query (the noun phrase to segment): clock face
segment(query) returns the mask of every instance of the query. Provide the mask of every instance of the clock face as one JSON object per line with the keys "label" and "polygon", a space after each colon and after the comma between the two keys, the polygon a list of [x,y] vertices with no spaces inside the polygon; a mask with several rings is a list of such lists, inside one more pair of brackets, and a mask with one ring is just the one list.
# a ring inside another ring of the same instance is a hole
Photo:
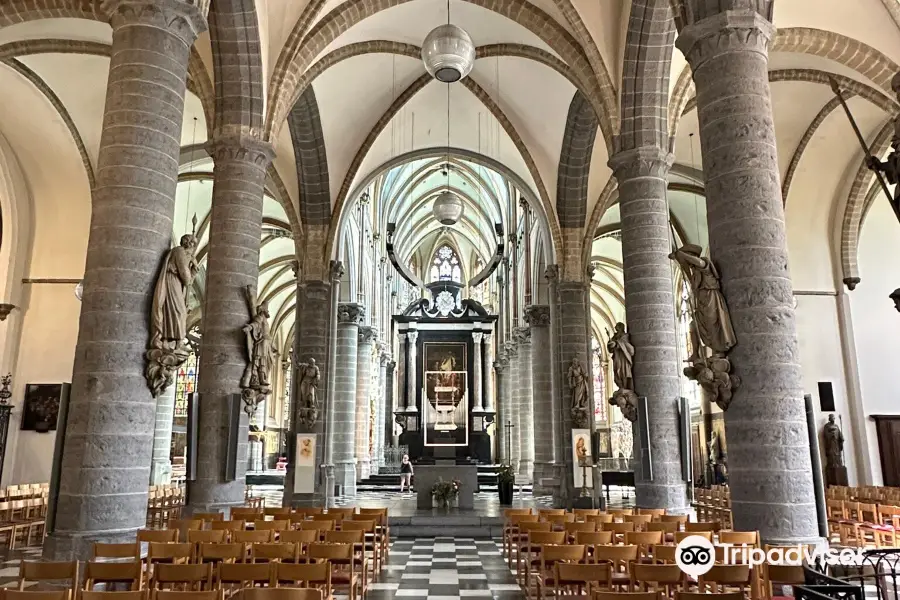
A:
{"label": "clock face", "polygon": [[76,285],[74,292],[76,297],[80,302],[82,300],[83,290],[83,280]]}

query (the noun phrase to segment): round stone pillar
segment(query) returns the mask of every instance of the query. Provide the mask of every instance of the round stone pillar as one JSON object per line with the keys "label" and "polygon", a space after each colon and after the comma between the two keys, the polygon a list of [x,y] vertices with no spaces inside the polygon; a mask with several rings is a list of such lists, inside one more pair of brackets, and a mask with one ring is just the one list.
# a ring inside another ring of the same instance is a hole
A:
{"label": "round stone pillar", "polygon": [[[203,312],[201,352],[199,357],[197,389],[200,397],[196,480],[188,482],[189,509],[202,513],[244,504],[249,435],[249,418],[243,410],[239,424],[236,478],[230,481],[225,472],[230,424],[228,398],[241,392],[240,384],[248,364],[246,338],[241,330],[251,320],[246,288],[256,289],[259,276],[259,242],[262,231],[262,208],[266,171],[274,155],[271,145],[252,137],[236,135],[214,139],[207,146],[214,161],[214,180]],[[266,305],[258,304],[253,310],[269,311]]]}
{"label": "round stone pillar", "polygon": [[495,434],[497,447],[496,454],[499,463],[508,465],[510,452],[508,445],[510,432],[507,427],[510,417],[510,402],[508,390],[509,364],[505,352],[501,352],[494,364],[496,387],[496,402]]}
{"label": "round stone pillar", "polygon": [[371,475],[370,466],[369,436],[370,426],[370,393],[372,374],[372,362],[373,342],[377,334],[377,329],[367,326],[360,326],[358,336],[356,386],[355,445],[355,454],[357,462],[357,482],[367,478]]}
{"label": "round stone pillar", "polygon": [[416,366],[417,354],[417,345],[418,331],[414,330],[407,330],[406,369],[405,368],[406,386],[405,412],[413,412],[417,411],[416,399],[417,393],[417,370]]}
{"label": "round stone pillar", "polygon": [[364,308],[357,304],[339,304],[338,315],[336,345],[336,358],[334,366],[334,399],[333,409],[330,413],[333,420],[329,427],[333,430],[332,445],[332,456],[335,469],[335,484],[341,487],[345,496],[356,496],[356,432],[358,343],[360,326],[364,317]]}
{"label": "round stone pillar", "polygon": [[168,485],[171,481],[172,466],[170,457],[174,412],[176,385],[169,385],[156,400],[156,417],[153,441],[152,460],[150,478],[150,485]]}
{"label": "round stone pillar", "polygon": [[771,1],[687,0],[684,6],[686,25],[676,41],[692,68],[696,91],[705,183],[711,258],[717,266],[737,341],[728,356],[741,382],[725,415],[728,446],[728,466],[735,530],[758,530],[765,543],[782,545],[812,542],[818,538],[818,532],[793,299],[768,74],[768,46],[774,34]]}
{"label": "round stone pillar", "polygon": [[[654,146],[621,152],[613,157],[609,163],[617,179],[622,227],[622,249],[627,330],[635,350],[633,367],[634,393],[646,397],[653,479],[649,480],[641,476],[636,478],[636,501],[640,508],[664,508],[675,514],[688,511],[687,489],[682,477],[681,455],[677,400],[680,395],[675,306],[673,292],[671,251],[667,194],[667,175],[674,156]],[[639,435],[634,443],[639,444]]]}
{"label": "round stone pillar", "polygon": [[483,392],[483,376],[482,372],[483,358],[483,347],[482,342],[484,335],[482,332],[472,332],[473,344],[473,379],[472,392],[474,396],[473,403],[473,413],[484,413]]}
{"label": "round stone pillar", "polygon": [[552,365],[548,353],[537,349],[549,349],[551,344],[550,329],[550,306],[533,305],[525,308],[525,321],[530,325],[531,339],[531,358],[530,371],[532,375],[533,446],[534,458],[534,487],[535,495],[543,495],[549,492],[540,486],[541,478],[553,478],[553,449],[556,414],[554,410],[553,393],[551,382]]}
{"label": "round stone pillar", "polygon": [[519,474],[521,455],[520,449],[521,427],[520,417],[521,413],[520,400],[520,367],[517,344],[513,342],[505,342],[506,354],[509,364],[509,377],[507,382],[508,410],[505,414],[505,424],[512,425],[508,435],[509,451],[508,462],[513,468],[514,473]]}
{"label": "round stone pillar", "polygon": [[386,413],[387,367],[390,362],[390,357],[386,352],[386,347],[383,343],[379,345],[380,351],[378,357],[378,377],[379,385],[376,391],[376,405],[374,429],[374,463],[371,468],[372,474],[377,474],[379,468],[383,466],[384,448],[386,446],[385,429]]}
{"label": "round stone pillar", "polygon": [[207,28],[204,14],[194,4],[173,0],[134,1],[112,0],[102,4],[112,26],[112,45],[105,107],[92,202],[78,337],[75,351],[65,447],[60,475],[55,531],[45,540],[44,557],[57,561],[89,558],[94,542],[133,542],[136,530],[145,526],[156,410],[156,403],[144,378],[145,352],[149,336],[148,309],[163,255],[170,248],[189,52],[199,33]]}
{"label": "round stone pillar", "polygon": [[489,330],[483,333],[482,352],[482,368],[483,378],[484,410],[489,413],[494,412],[495,408],[494,393],[495,395],[492,368],[493,363],[492,354],[492,334]]}
{"label": "round stone pillar", "polygon": [[520,454],[519,474],[525,481],[529,482],[533,481],[535,453],[534,424],[531,329],[527,327],[519,327],[514,330],[514,336],[518,342],[518,377],[519,385],[518,398],[519,402]]}

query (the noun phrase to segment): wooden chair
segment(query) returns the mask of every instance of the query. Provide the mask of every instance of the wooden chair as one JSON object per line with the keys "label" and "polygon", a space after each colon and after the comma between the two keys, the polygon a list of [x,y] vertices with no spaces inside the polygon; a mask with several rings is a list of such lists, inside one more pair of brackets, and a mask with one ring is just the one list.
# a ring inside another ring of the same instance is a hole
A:
{"label": "wooden chair", "polygon": [[652,556],[655,563],[660,564],[675,564],[676,562],[677,546],[671,545],[655,545],[652,550]]}
{"label": "wooden chair", "polygon": [[620,588],[624,587],[628,591],[632,591],[632,583],[631,570],[633,563],[637,562],[638,554],[638,547],[633,545],[622,545],[618,546],[598,546],[594,548],[594,556],[593,558],[595,562],[606,562],[610,564],[612,569],[611,576],[611,586]]}
{"label": "wooden chair", "polygon": [[714,533],[719,531],[721,528],[720,523],[716,522],[686,522],[684,525],[684,532],[691,533],[710,532]]}
{"label": "wooden chair", "polygon": [[308,521],[303,521],[298,524],[300,530],[308,530],[317,531],[321,539],[326,531],[330,531],[335,530],[335,522],[330,520],[306,520]]}
{"label": "wooden chair", "polygon": [[351,544],[354,550],[354,565],[362,575],[362,594],[366,595],[369,571],[366,553],[365,535],[363,530],[343,530],[337,531],[326,532],[324,542],[328,543]]}
{"label": "wooden chair", "polygon": [[243,600],[323,600],[323,595],[321,590],[310,588],[251,588],[243,591]]}
{"label": "wooden chair", "polygon": [[332,587],[345,586],[348,590],[350,600],[356,600],[361,584],[360,577],[355,568],[356,561],[353,560],[354,549],[352,544],[327,543],[315,543],[309,545],[307,555],[311,558],[330,562],[335,567],[331,572]]}
{"label": "wooden chair", "polygon": [[616,519],[621,520],[623,516],[628,515],[634,515],[634,509],[628,508],[630,509],[612,509],[607,511],[613,515]]}
{"label": "wooden chair", "polygon": [[25,591],[6,589],[2,591],[2,596],[4,600],[69,600],[71,597],[71,590],[65,589],[66,590]]}
{"label": "wooden chair", "polygon": [[[793,586],[805,584],[805,575],[803,565],[774,565],[766,564],[763,570],[763,596],[768,600],[772,600],[776,595],[774,592],[775,586],[788,585]],[[784,596],[780,592],[777,596]]]}
{"label": "wooden chair", "polygon": [[635,523],[617,522],[612,522],[610,523],[603,523],[601,526],[601,530],[605,531],[609,531],[613,533],[613,543],[624,543],[624,534],[626,533],[635,531]]}
{"label": "wooden chair", "polygon": [[241,562],[246,559],[247,553],[245,545],[240,543],[201,543],[197,549],[196,560],[200,563],[209,563],[216,564],[222,562],[231,562],[229,563]]}
{"label": "wooden chair", "polygon": [[29,561],[24,560],[20,562],[17,586],[19,590],[24,590],[27,583],[58,582],[68,580],[71,588],[76,588],[79,584],[79,561],[51,562]]}
{"label": "wooden chair", "polygon": [[554,584],[555,588],[555,598],[561,598],[565,594],[590,594],[595,590],[608,589],[610,585],[611,567],[608,563],[596,564],[583,564],[564,562],[558,562],[555,566]]}
{"label": "wooden chair", "polygon": [[210,522],[210,529],[215,531],[222,530],[227,532],[245,530],[246,521],[242,519],[235,519],[233,520],[218,520]]}
{"label": "wooden chair", "polygon": [[298,545],[291,543],[259,543],[250,545],[250,563],[269,562],[296,562],[299,556]]}
{"label": "wooden chair", "polygon": [[575,522],[564,523],[564,530],[567,535],[567,539],[570,541],[574,541],[576,532],[595,532],[597,529],[597,524],[593,522],[575,521]]}
{"label": "wooden chair", "polygon": [[597,524],[598,529],[601,529],[601,525],[605,523],[611,523],[614,521],[614,517],[612,514],[604,513],[599,513],[585,516],[588,522],[593,522]]}
{"label": "wooden chair", "polygon": [[663,538],[662,532],[652,532],[640,531],[638,532],[626,532],[624,535],[624,543],[627,545],[634,545],[638,546],[639,560],[652,560],[652,550],[654,545],[662,544]]}
{"label": "wooden chair", "polygon": [[552,530],[552,523],[545,521],[530,521],[519,523],[518,532],[510,537],[515,546],[515,550],[514,559],[516,571],[519,571],[523,555],[529,542],[531,532],[548,532]]}
{"label": "wooden chair", "polygon": [[151,580],[151,589],[180,589],[184,591],[199,591],[212,589],[212,579],[213,569],[211,564],[168,564],[162,563],[155,566]]}
{"label": "wooden chair", "polygon": [[170,529],[154,530],[142,529],[137,532],[136,539],[138,543],[146,543],[153,542],[162,543],[177,542],[179,537],[179,531],[176,529]]}
{"label": "wooden chair", "polygon": [[744,595],[751,586],[752,588],[751,569],[750,565],[720,565],[716,564],[707,573],[698,578],[698,591],[702,592],[707,590],[717,594],[722,589],[736,588]]}
{"label": "wooden chair", "polygon": [[233,563],[221,562],[217,565],[215,578],[217,587],[227,591],[271,585],[272,575],[272,567],[270,563]]}
{"label": "wooden chair", "polygon": [[382,564],[386,561],[389,556],[390,542],[390,533],[388,515],[388,508],[359,508],[359,517],[372,518],[376,519],[376,526],[377,538],[381,545],[380,556]]}
{"label": "wooden chair", "polygon": [[674,543],[675,534],[679,527],[679,523],[675,522],[652,521],[646,525],[645,531],[658,531],[663,533],[663,543]]}
{"label": "wooden chair", "polygon": [[659,592],[606,592],[600,591],[594,593],[593,600],[663,600],[662,594]]}
{"label": "wooden chair", "polygon": [[743,594],[739,592],[723,593],[682,592],[677,592],[674,600],[744,600]]}
{"label": "wooden chair", "polygon": [[224,543],[226,540],[226,536],[227,532],[224,530],[189,530],[186,537],[187,541],[195,545],[202,543]]}
{"label": "wooden chair", "polygon": [[722,544],[741,545],[746,545],[755,547],[759,547],[759,535],[758,531],[745,532],[737,531],[719,531],[718,541]]}
{"label": "wooden chair", "polygon": [[317,589],[324,593],[324,598],[328,599],[332,598],[331,565],[327,562],[319,562],[321,563],[295,564],[278,563],[273,565],[274,572],[273,583],[277,588],[286,583],[296,587]]}
{"label": "wooden chair", "polygon": [[187,540],[187,532],[193,530],[201,530],[204,522],[202,520],[192,519],[172,519],[168,521],[167,528],[179,531],[179,540]]}
{"label": "wooden chair", "polygon": [[253,507],[233,507],[230,511],[230,518],[234,520],[247,520],[251,521],[263,518],[264,514],[264,509],[260,509]]}
{"label": "wooden chair", "polygon": [[194,547],[191,543],[161,542],[149,542],[147,550],[146,563],[150,565],[161,563],[176,564],[185,564],[191,562],[195,555]]}
{"label": "wooden chair", "polygon": [[562,515],[566,514],[566,509],[556,509],[544,508],[538,510],[539,520],[545,520],[549,516],[555,516]]}
{"label": "wooden chair", "polygon": [[637,515],[649,515],[652,517],[660,517],[666,514],[666,509],[662,508],[637,508]]}
{"label": "wooden chair", "polygon": [[878,506],[878,519],[871,523],[864,523],[859,527],[865,537],[871,535],[876,548],[891,547],[897,547],[898,539],[900,535],[900,507],[883,504]]}
{"label": "wooden chair", "polygon": [[546,515],[540,520],[551,523],[554,530],[562,531],[566,523],[575,522],[574,514],[568,513],[561,514],[552,514]]}
{"label": "wooden chair", "polygon": [[[367,552],[370,554],[373,566],[373,572],[380,571],[382,563],[381,558],[381,545],[377,537],[377,531],[376,520],[372,519],[365,520],[356,518],[353,514],[352,516],[341,523],[341,531],[358,531],[362,533],[362,541],[363,555]],[[330,541],[326,532],[325,541]],[[340,541],[336,539],[333,541]]]}
{"label": "wooden chair", "polygon": [[18,523],[14,522],[12,518],[12,512],[11,503],[7,501],[0,501],[0,535],[6,536],[6,543],[7,549],[15,549],[17,534]]}
{"label": "wooden chair", "polygon": [[201,520],[207,522],[224,520],[224,512],[198,512],[191,515],[192,519],[197,520]]}
{"label": "wooden chair", "polygon": [[635,527],[635,531],[644,531],[646,527],[653,519],[653,515],[649,514],[639,514],[635,515],[623,515],[622,518],[624,523],[634,523]]}
{"label": "wooden chair", "polygon": [[506,556],[508,561],[511,561],[513,545],[518,541],[519,528],[522,523],[538,521],[538,515],[531,513],[531,509],[506,509],[504,512],[504,522],[502,540],[502,553]]}
{"label": "wooden chair", "polygon": [[633,585],[640,591],[662,591],[664,597],[671,597],[673,592],[681,589],[684,581],[684,574],[679,566],[675,564],[649,564],[635,563],[632,568]]}
{"label": "wooden chair", "polygon": [[190,591],[155,590],[151,600],[223,600],[224,595],[222,590]]}
{"label": "wooden chair", "polygon": [[270,516],[279,518],[285,520],[292,512],[292,507],[264,507],[263,512],[264,516]]}
{"label": "wooden chair", "polygon": [[675,544],[679,543],[685,538],[691,536],[696,536],[703,537],[712,543],[713,537],[713,532],[711,531],[687,532],[685,531],[676,531],[674,535],[674,540]]}
{"label": "wooden chair", "polygon": [[602,545],[608,545],[612,543],[612,532],[602,531],[579,531],[575,533],[574,543],[577,544],[585,545],[587,555],[586,559],[589,563],[594,561],[595,552],[594,551],[595,547]]}
{"label": "wooden chair", "polygon": [[305,554],[307,546],[311,543],[320,541],[320,536],[318,531],[314,530],[285,530],[280,533],[280,541],[284,543],[293,543],[298,545],[299,554]]}
{"label": "wooden chair", "polygon": [[840,525],[847,517],[845,509],[844,501],[840,499],[826,499],[826,515],[829,534],[829,542],[835,543],[840,541]]}
{"label": "wooden chair", "polygon": [[688,521],[688,515],[670,515],[666,514],[659,517],[659,522],[664,523],[676,523],[676,530],[684,530],[684,526]]}
{"label": "wooden chair", "polygon": [[130,590],[142,590],[142,563],[138,560],[124,562],[101,562],[89,561],[85,562],[83,590],[90,591],[98,584],[126,584]]}
{"label": "wooden chair", "polygon": [[542,550],[545,546],[552,545],[561,545],[566,543],[567,535],[565,531],[530,531],[526,543],[520,547],[520,552],[524,552],[524,560],[517,561],[516,570],[516,577],[520,584],[527,582],[530,576],[531,571],[540,564]]}
{"label": "wooden chair", "polygon": [[250,530],[243,531],[231,531],[231,539],[232,543],[241,543],[245,544],[262,543],[268,543],[272,541],[274,537],[274,532],[269,530],[258,531]]}
{"label": "wooden chair", "polygon": [[601,512],[597,509],[593,509],[575,508],[573,512],[576,522],[586,522],[589,520],[585,517],[597,515]]}
{"label": "wooden chair", "polygon": [[539,600],[543,598],[545,588],[553,586],[557,563],[564,562],[578,563],[584,560],[586,549],[584,545],[544,545],[541,550],[539,563],[535,571],[526,582],[526,596],[531,597],[533,583],[534,587],[534,592]]}
{"label": "wooden chair", "polygon": [[92,549],[92,559],[102,558],[123,559],[130,559],[139,560],[140,556],[140,544],[136,543],[94,543]]}

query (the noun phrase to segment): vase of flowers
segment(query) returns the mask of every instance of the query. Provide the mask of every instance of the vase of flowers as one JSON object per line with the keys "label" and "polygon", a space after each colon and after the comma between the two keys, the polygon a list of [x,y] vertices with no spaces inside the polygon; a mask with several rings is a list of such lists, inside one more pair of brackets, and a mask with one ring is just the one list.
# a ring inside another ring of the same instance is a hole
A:
{"label": "vase of flowers", "polygon": [[449,509],[451,505],[455,505],[457,501],[461,483],[460,480],[456,479],[450,481],[446,481],[440,478],[432,487],[431,491],[433,500],[433,504],[439,508]]}
{"label": "vase of flowers", "polygon": [[515,474],[511,465],[501,465],[497,471],[498,479],[498,487],[499,501],[501,505],[511,505],[513,497]]}

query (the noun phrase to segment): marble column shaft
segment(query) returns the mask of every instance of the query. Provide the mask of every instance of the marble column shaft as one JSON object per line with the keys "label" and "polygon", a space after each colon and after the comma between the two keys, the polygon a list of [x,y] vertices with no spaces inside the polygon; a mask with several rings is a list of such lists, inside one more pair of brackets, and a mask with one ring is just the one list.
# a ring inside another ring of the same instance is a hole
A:
{"label": "marble column shaft", "polygon": [[405,411],[417,411],[417,371],[416,367],[417,353],[417,344],[418,332],[410,329],[407,333],[406,366],[405,372],[407,381],[406,390],[406,398]]}
{"label": "marble column shaft", "polygon": [[357,355],[356,396],[355,439],[355,454],[357,462],[357,482],[369,477],[371,473],[369,442],[370,418],[370,393],[372,374],[372,357],[373,343],[378,331],[368,326],[360,326],[359,330]]}
{"label": "marble column shaft", "polygon": [[386,407],[387,373],[387,366],[390,361],[390,357],[383,352],[384,344],[381,345],[382,350],[378,358],[378,374],[379,386],[377,391],[375,421],[374,428],[375,450],[374,463],[372,467],[372,474],[378,473],[377,469],[383,466],[384,448],[387,444],[387,438],[385,437]]}
{"label": "marble column shaft", "polygon": [[482,332],[472,332],[473,344],[473,351],[474,355],[473,362],[473,379],[472,392],[474,396],[473,408],[473,412],[478,413],[484,412],[483,388],[483,375],[482,371],[483,361],[483,346],[482,342],[484,337]]}
{"label": "marble column shaft", "polygon": [[507,428],[507,421],[510,417],[510,401],[508,388],[509,364],[505,352],[501,352],[494,364],[497,402],[495,407],[496,413],[497,451],[498,463],[507,464],[509,460],[508,440],[510,434]]}
{"label": "marble column shaft", "polygon": [[156,406],[144,376],[151,298],[163,255],[170,249],[188,62],[191,48],[199,33],[207,28],[204,15],[190,3],[170,0],[143,3],[116,1],[103,3],[113,29],[106,99],[92,201],[79,329],[75,352],[65,448],[61,466],[55,530],[44,544],[44,556],[50,560],[87,559],[95,542],[133,541],[136,530],[145,526]]}
{"label": "marble column shaft", "polygon": [[192,511],[206,512],[244,504],[249,425],[247,416],[242,410],[238,438],[236,480],[227,480],[225,470],[228,448],[229,412],[227,403],[230,396],[241,393],[240,382],[248,363],[247,344],[242,329],[251,319],[245,287],[256,289],[259,277],[259,250],[262,231],[262,209],[266,171],[274,155],[271,145],[248,136],[230,136],[213,140],[208,146],[214,161],[214,180],[203,310],[201,351],[199,356],[197,389],[200,397],[197,449],[198,455],[196,480],[188,482],[188,503]]}
{"label": "marble column shaft", "polygon": [[728,355],[741,382],[725,415],[728,446],[728,464],[735,530],[758,530],[764,543],[783,545],[812,542],[818,535],[792,287],[790,275],[768,71],[768,46],[774,35],[771,1],[687,0],[687,23],[676,43],[690,62],[696,87],[701,146],[703,150],[710,254],[717,266],[738,343]]}
{"label": "marble column shaft", "polygon": [[553,434],[556,419],[550,375],[553,367],[546,352],[542,350],[551,346],[550,323],[550,306],[533,305],[525,308],[525,320],[529,325],[531,333],[531,344],[532,404],[534,467],[534,478],[536,494],[542,491],[539,485],[541,479],[553,477],[552,467],[553,461]]}
{"label": "marble column shaft", "polygon": [[[298,280],[293,347],[294,352],[291,397],[291,415],[288,439],[288,452],[289,460],[286,472],[283,506],[321,506],[326,503],[328,494],[327,471],[323,473],[320,466],[329,462],[326,432],[328,412],[332,399],[328,375],[330,365],[331,328],[335,315],[332,306],[333,289],[338,287],[342,266],[338,263],[332,267],[332,275],[337,274],[337,278],[328,281],[314,280]],[[316,434],[316,465],[317,472],[315,493],[294,494],[296,437],[297,433]],[[317,392],[319,403],[318,418],[311,428],[301,422],[307,415],[300,412],[302,407],[298,400],[299,380],[299,367],[311,359],[315,360],[320,372],[320,380]]]}
{"label": "marble column shaft", "polygon": [[336,345],[336,361],[334,367],[335,386],[333,407],[330,426],[333,432],[332,444],[332,455],[335,468],[335,484],[342,486],[344,496],[355,496],[356,492],[356,400],[359,329],[364,317],[364,308],[357,304],[340,304],[338,308],[338,323]]}
{"label": "marble column shaft", "polygon": [[493,412],[495,409],[494,393],[495,394],[493,378],[492,341],[491,332],[484,332],[482,347],[482,362],[483,384],[484,408],[486,412]]}
{"label": "marble column shaft", "polygon": [[518,359],[519,365],[518,386],[520,442],[520,463],[519,474],[527,481],[532,482],[534,473],[535,448],[534,429],[533,390],[531,331],[529,327],[519,327],[514,330],[514,335],[518,342]]}
{"label": "marble column shaft", "polygon": [[504,425],[508,422],[512,425],[509,435],[509,463],[518,475],[521,458],[520,445],[521,432],[520,413],[520,362],[518,356],[518,345],[514,342],[505,342],[506,354],[509,364],[509,375],[507,380],[508,412],[506,413]]}
{"label": "marble column shaft", "polygon": [[[672,277],[672,262],[668,257],[671,249],[667,198],[667,176],[673,157],[669,152],[653,147],[624,151],[611,158],[610,164],[618,181],[619,199],[622,227],[622,245],[625,303],[628,331],[635,350],[633,367],[634,389],[637,395],[646,397],[653,478],[636,477],[636,501],[640,508],[664,508],[673,513],[685,513],[688,509],[686,484],[683,480],[677,401],[680,391],[675,308]],[[641,436],[635,436],[637,446]]]}
{"label": "marble column shaft", "polygon": [[170,455],[174,413],[176,385],[171,385],[163,391],[156,401],[156,418],[154,432],[150,481],[150,485],[165,485],[171,482],[172,463]]}
{"label": "marble column shaft", "polygon": [[383,426],[384,442],[384,446],[393,445],[394,431],[394,415],[396,403],[394,393],[395,387],[394,383],[395,379],[394,375],[396,368],[396,362],[389,359],[385,369],[384,408],[384,421]]}

